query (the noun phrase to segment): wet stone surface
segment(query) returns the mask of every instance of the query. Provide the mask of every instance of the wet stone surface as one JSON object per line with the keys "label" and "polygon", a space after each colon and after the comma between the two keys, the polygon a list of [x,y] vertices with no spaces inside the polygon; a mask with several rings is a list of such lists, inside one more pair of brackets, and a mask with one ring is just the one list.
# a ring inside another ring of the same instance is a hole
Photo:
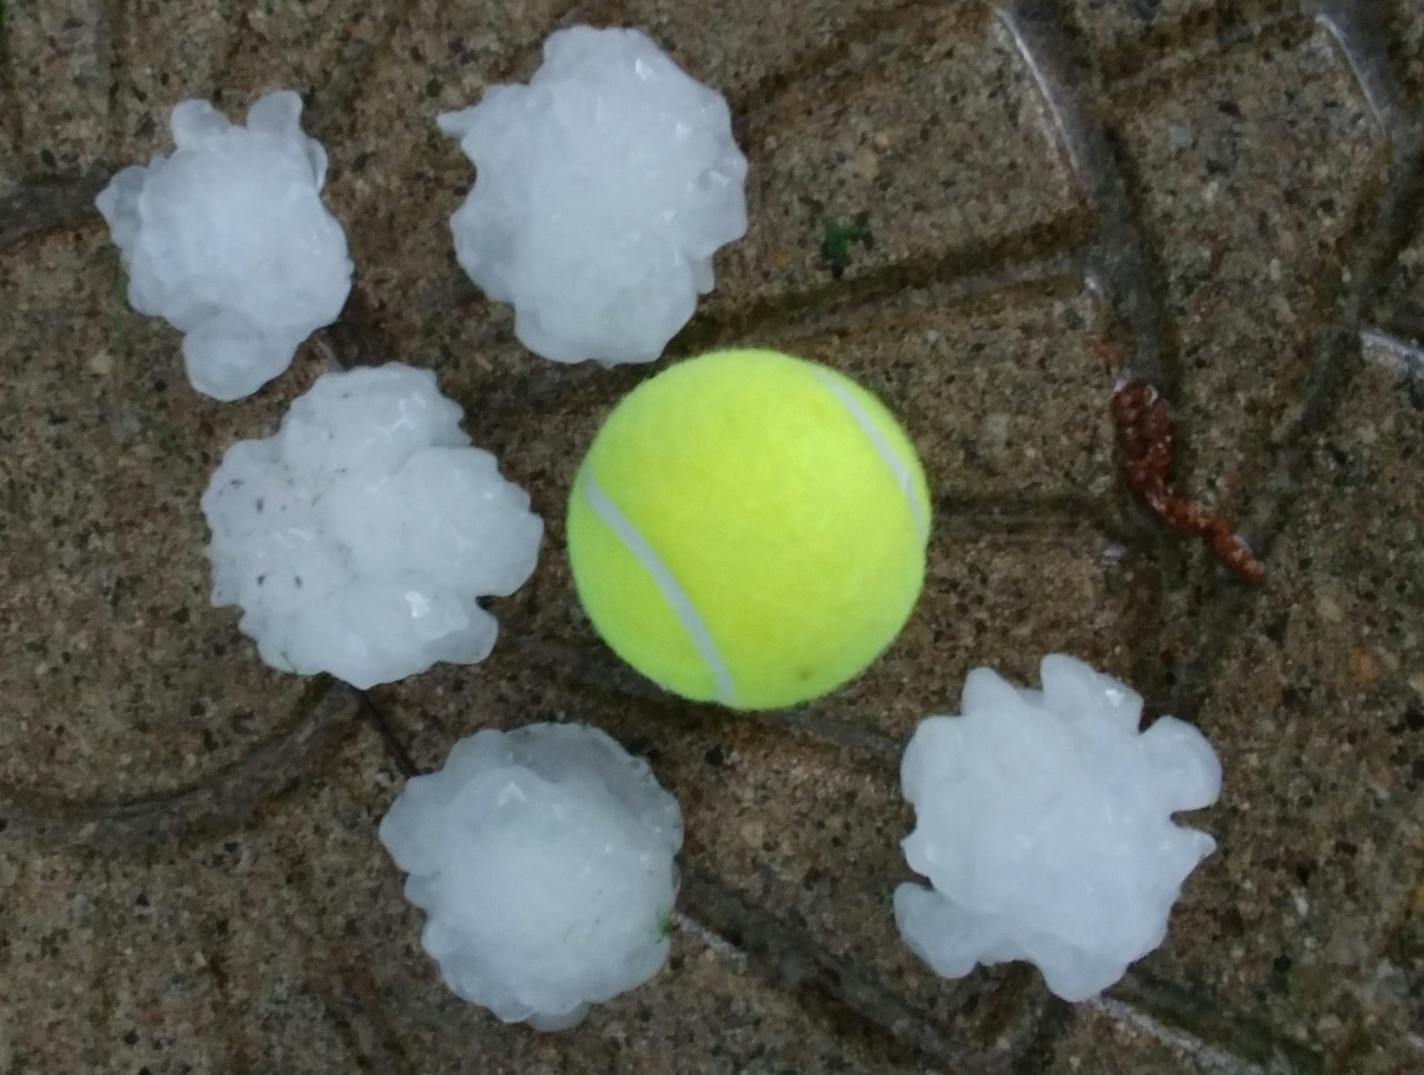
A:
{"label": "wet stone surface", "polygon": [[[0,58],[0,545],[0,891],[0,1073],[332,1072],[635,1073],[862,1072],[1401,1075],[1424,1062],[1424,218],[1409,118],[1424,115],[1424,16],[1415,5],[1182,0],[884,4],[862,0],[671,2],[158,4],[4,4]],[[925,462],[935,513],[925,592],[902,636],[860,680],[791,711],[747,716],[670,699],[602,647],[573,597],[563,546],[563,508],[580,454],[615,401],[657,368],[557,367],[516,344],[509,310],[480,296],[455,265],[446,223],[475,174],[433,117],[533,71],[546,33],[572,21],[643,26],[697,77],[726,91],[749,163],[750,234],[717,257],[718,286],[669,349],[669,360],[732,343],[778,347],[824,361],[864,382],[899,414]],[[1199,725],[1222,753],[1223,799],[1194,819],[1221,847],[1189,881],[1164,945],[1095,1002],[1064,1005],[1023,965],[939,980],[900,944],[889,908],[912,815],[898,794],[899,750],[921,717],[954,710],[966,671],[986,663],[1025,683],[1049,651],[1067,650],[1141,688],[1151,716],[1171,711]],[[369,697],[263,668],[230,611],[211,609],[199,495],[228,444],[271,433],[289,401],[332,363],[391,359],[429,366],[548,524],[540,567],[518,594],[491,603],[503,634],[490,660],[375,689]],[[687,830],[671,960],[657,977],[559,1036],[501,1024],[444,989],[374,828],[411,771],[437,766],[461,735],[540,720],[595,722],[645,759],[682,804]],[[91,195],[112,169],[168,150],[167,112],[185,96],[214,96],[231,114],[284,85],[304,92],[304,122],[331,154],[327,201],[347,228],[358,275],[344,319],[300,350],[292,370],[250,400],[220,407],[187,389],[173,330],[133,313]],[[1268,566],[1263,588],[1239,585],[1194,544],[1165,534],[1124,492],[1107,404],[1119,376],[1145,374],[1162,387],[1178,426],[1177,486],[1241,520]],[[1136,248],[1144,255],[1136,276],[1102,274]]]}
{"label": "wet stone surface", "polygon": [[260,395],[230,407],[194,395],[182,370],[178,333],[158,322],[135,317],[123,304],[121,268],[101,229],[90,227],[76,234],[48,234],[7,253],[0,265],[0,297],[15,331],[0,340],[0,361],[10,373],[0,429],[5,506],[0,525],[5,552],[0,603],[5,659],[0,666],[8,713],[0,728],[4,794],[47,802],[127,800],[191,787],[297,720],[312,696],[313,683],[267,670],[235,627],[235,613],[210,607],[205,525],[197,504],[211,472],[232,440],[271,433],[287,403],[320,372],[320,360],[304,349],[290,373]]}

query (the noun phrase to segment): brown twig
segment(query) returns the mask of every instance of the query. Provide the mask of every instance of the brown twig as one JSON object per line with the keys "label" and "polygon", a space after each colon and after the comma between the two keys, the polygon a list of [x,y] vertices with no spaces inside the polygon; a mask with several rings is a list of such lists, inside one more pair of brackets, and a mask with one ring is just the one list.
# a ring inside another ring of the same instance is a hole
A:
{"label": "brown twig", "polygon": [[1175,532],[1202,537],[1216,559],[1248,583],[1260,585],[1264,580],[1264,567],[1246,543],[1220,514],[1209,511],[1197,502],[1173,493],[1168,488],[1172,459],[1173,430],[1166,403],[1152,386],[1142,381],[1130,381],[1117,388],[1110,403],[1123,461],[1123,471],[1130,488],[1157,518]]}

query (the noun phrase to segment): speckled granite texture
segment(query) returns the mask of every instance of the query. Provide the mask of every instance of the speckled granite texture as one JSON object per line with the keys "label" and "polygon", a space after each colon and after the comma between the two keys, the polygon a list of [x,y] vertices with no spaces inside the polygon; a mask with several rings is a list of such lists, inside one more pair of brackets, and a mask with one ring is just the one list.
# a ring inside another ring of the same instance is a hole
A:
{"label": "speckled granite texture", "polygon": [[[0,885],[0,1075],[267,1073],[952,1073],[956,1075],[1412,1075],[1424,1069],[1424,8],[1408,0],[1002,0],[601,0],[189,3],[6,0],[0,48]],[[577,458],[608,407],[650,370],[567,368],[533,358],[455,266],[445,222],[469,183],[469,167],[432,118],[534,68],[543,36],[572,21],[643,26],[695,75],[727,92],[749,161],[750,235],[718,258],[718,288],[671,347],[673,357],[732,342],[780,346],[846,369],[894,404],[923,454],[937,511],[925,597],[895,648],[849,689],[797,711],[744,717],[667,698],[616,663],[576,609],[562,552],[562,506]],[[965,671],[984,662],[1022,679],[1060,648],[1123,677],[1209,735],[1226,764],[1222,801],[1195,819],[1221,846],[1189,883],[1166,943],[1098,1001],[1068,1007],[1022,965],[938,981],[898,943],[889,907],[911,818],[897,791],[897,755],[917,718],[954,706]],[[287,402],[326,368],[389,358],[430,365],[549,523],[546,553],[531,583],[498,606],[504,634],[491,660],[358,695],[337,684],[279,676],[260,665],[229,611],[209,608],[199,495],[227,443],[271,431]],[[559,1036],[505,1026],[450,996],[417,945],[420,922],[374,832],[406,772],[435,765],[462,734],[549,719],[596,722],[648,761],[681,801],[688,830],[672,960],[660,976]],[[166,148],[169,108],[195,94],[234,109],[286,85],[305,94],[305,123],[331,153],[328,202],[347,228],[358,273],[346,315],[303,347],[292,370],[254,398],[224,407],[187,389],[174,331],[125,309],[119,265],[91,199],[112,170]],[[1238,584],[1191,542],[1161,532],[1124,489],[1106,403],[1122,376],[1158,384],[1179,420],[1178,487],[1238,520],[1268,566],[1264,588]]]}

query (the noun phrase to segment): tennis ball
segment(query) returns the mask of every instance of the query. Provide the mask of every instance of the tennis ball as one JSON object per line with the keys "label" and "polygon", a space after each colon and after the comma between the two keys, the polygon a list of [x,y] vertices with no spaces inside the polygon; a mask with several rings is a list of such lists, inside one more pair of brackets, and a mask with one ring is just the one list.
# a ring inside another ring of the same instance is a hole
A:
{"label": "tennis ball", "polygon": [[908,437],[877,399],[841,374],[817,364],[767,350],[728,350],[679,363],[641,384],[617,405],[602,426],[583,461],[571,491],[567,522],[569,553],[578,596],[600,636],[629,664],[659,685],[687,698],[749,709],[788,706],[820,695],[855,677],[891,643],[909,616],[922,585],[930,512],[924,475]]}

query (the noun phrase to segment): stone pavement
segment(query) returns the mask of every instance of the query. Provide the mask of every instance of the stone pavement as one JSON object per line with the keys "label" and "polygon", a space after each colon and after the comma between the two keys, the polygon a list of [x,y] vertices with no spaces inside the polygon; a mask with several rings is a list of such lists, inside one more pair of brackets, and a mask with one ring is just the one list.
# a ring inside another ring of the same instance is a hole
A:
{"label": "stone pavement", "polygon": [[[0,51],[0,698],[0,1073],[779,1073],[1403,1073],[1424,1072],[1424,108],[1424,11],[1415,0],[1003,0],[595,0],[191,3],[5,0]],[[892,651],[850,689],[793,712],[743,716],[669,700],[625,670],[596,642],[573,602],[562,547],[562,507],[577,459],[602,413],[648,370],[565,368],[531,357],[455,266],[445,222],[471,180],[467,162],[431,121],[497,81],[528,77],[548,31],[571,21],[644,26],[693,74],[727,92],[750,164],[750,235],[718,258],[718,288],[670,350],[676,356],[735,341],[780,346],[846,369],[893,403],[923,454],[937,508],[928,583],[914,618]],[[1061,648],[1125,678],[1213,739],[1227,770],[1221,803],[1193,818],[1221,847],[1190,880],[1165,944],[1097,1002],[1063,1005],[1022,965],[938,981],[899,944],[888,907],[911,817],[898,796],[897,753],[917,718],[954,707],[965,671],[985,662],[1021,679]],[[496,608],[504,633],[492,659],[472,670],[448,668],[366,694],[265,669],[228,610],[210,609],[199,493],[230,440],[270,433],[287,403],[329,365],[392,358],[429,365],[549,524],[536,578]],[[684,880],[671,962],[657,978],[559,1036],[503,1026],[440,986],[374,828],[408,772],[436,765],[460,735],[542,719],[593,721],[646,757],[685,810]],[[306,124],[331,153],[328,202],[349,231],[358,280],[347,315],[304,347],[291,371],[253,399],[221,406],[194,395],[181,373],[175,331],[126,309],[118,261],[90,201],[111,170],[168,148],[168,110],[194,94],[240,110],[262,91],[291,86],[307,97]],[[1177,486],[1239,521],[1268,569],[1261,589],[1237,583],[1194,542],[1160,532],[1121,482],[1107,402],[1120,376],[1158,384],[1179,422]]]}

